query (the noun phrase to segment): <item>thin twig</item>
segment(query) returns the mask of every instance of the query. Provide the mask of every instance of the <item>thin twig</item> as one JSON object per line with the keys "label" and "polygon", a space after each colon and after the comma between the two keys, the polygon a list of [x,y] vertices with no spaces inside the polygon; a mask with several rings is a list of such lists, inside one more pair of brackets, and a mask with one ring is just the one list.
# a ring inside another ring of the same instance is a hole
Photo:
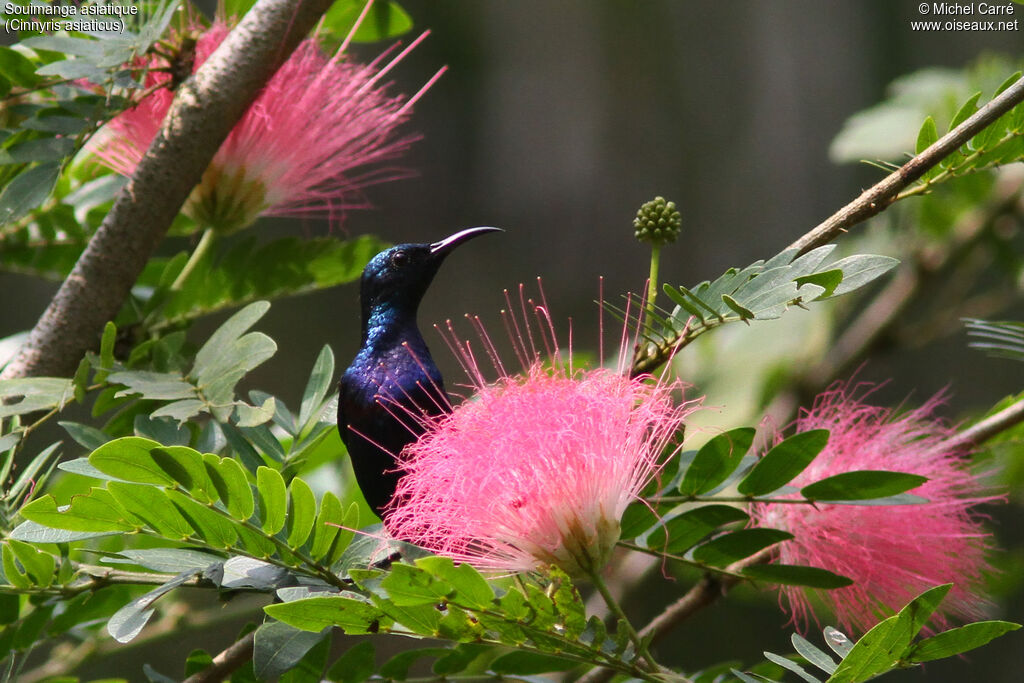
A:
{"label": "thin twig", "polygon": [[976,447],[996,435],[1024,421],[1024,398],[1008,407],[960,432],[943,443],[944,448],[951,450]]}
{"label": "thin twig", "polygon": [[1024,100],[1024,77],[1022,77],[962,123],[880,182],[864,192],[857,198],[791,244],[789,248],[797,248],[801,254],[830,242],[847,229],[883,211],[895,201],[900,191],[923,176],[928,171],[1005,113]]}
{"label": "thin twig", "polygon": [[[666,608],[638,632],[640,640],[650,644],[654,644],[680,623],[699,611],[715,602],[737,584],[743,580],[742,571],[748,567],[768,561],[771,556],[771,551],[767,549],[732,564],[726,570],[729,574],[707,574],[685,594]],[[606,683],[616,674],[612,670],[598,667],[591,670],[579,678],[575,683]]]}
{"label": "thin twig", "polygon": [[650,638],[652,643],[656,642],[675,626],[688,618],[701,609],[712,604],[719,598],[744,579],[740,576],[745,569],[751,566],[767,562],[771,556],[771,551],[767,549],[734,563],[726,568],[727,574],[708,574],[684,595],[666,608],[639,632],[641,638]]}
{"label": "thin twig", "polygon": [[197,72],[178,88],[169,111],[155,139],[72,270],[32,331],[16,358],[3,370],[0,378],[39,376],[71,376],[85,352],[97,346],[104,324],[115,317],[148,260],[227,135],[266,82],[330,6],[333,0],[259,0]]}
{"label": "thin twig", "polygon": [[235,671],[251,660],[254,650],[254,638],[255,632],[253,631],[240,639],[214,657],[211,665],[199,672],[187,678],[183,683],[215,683],[225,680]]}
{"label": "thin twig", "polygon": [[[951,232],[955,236],[940,252],[928,254],[923,248],[915,249],[892,278],[879,293],[833,342],[821,360],[803,372],[791,388],[778,393],[764,413],[778,424],[787,424],[799,405],[820,392],[844,373],[861,362],[871,352],[895,336],[897,328],[923,292],[930,292],[935,283],[950,279],[948,271],[963,261],[992,235],[996,224],[1004,217],[1018,215],[1024,184],[1018,183],[1004,190],[994,202],[957,223]],[[964,306],[951,296],[938,298],[945,301],[956,319],[963,316]],[[912,337],[919,341],[925,336],[919,332]]]}

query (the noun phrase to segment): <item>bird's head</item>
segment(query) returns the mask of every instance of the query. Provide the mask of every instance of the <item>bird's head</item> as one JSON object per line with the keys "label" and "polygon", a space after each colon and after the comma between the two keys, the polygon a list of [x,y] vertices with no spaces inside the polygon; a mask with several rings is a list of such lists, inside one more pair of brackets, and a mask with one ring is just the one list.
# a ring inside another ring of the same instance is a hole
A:
{"label": "bird's head", "polygon": [[381,252],[371,259],[364,270],[361,280],[361,296],[365,320],[372,310],[383,307],[414,313],[444,259],[456,248],[475,237],[501,229],[492,227],[476,227],[463,230],[434,243],[409,243],[397,245]]}

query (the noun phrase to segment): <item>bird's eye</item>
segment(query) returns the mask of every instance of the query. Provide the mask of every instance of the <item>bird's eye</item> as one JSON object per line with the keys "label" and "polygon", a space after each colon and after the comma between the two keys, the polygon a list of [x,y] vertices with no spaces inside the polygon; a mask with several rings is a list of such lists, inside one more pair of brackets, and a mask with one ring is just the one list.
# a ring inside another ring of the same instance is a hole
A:
{"label": "bird's eye", "polygon": [[390,260],[392,265],[396,267],[403,267],[408,264],[409,260],[409,256],[407,252],[403,251],[397,251],[392,254]]}

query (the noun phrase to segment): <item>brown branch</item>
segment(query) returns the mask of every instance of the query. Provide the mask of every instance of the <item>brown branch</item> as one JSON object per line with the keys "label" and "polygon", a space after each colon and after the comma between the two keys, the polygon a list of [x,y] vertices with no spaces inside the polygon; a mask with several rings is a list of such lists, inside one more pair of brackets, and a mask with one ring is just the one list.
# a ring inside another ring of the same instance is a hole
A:
{"label": "brown branch", "polygon": [[254,640],[255,630],[240,639],[214,657],[211,665],[199,672],[187,678],[183,683],[215,683],[225,680],[235,671],[251,660],[254,650]]}
{"label": "brown branch", "polygon": [[[918,247],[880,292],[846,328],[830,346],[824,357],[799,375],[788,389],[779,392],[764,412],[778,424],[788,424],[799,405],[817,394],[880,346],[893,338],[897,340],[908,335],[898,327],[923,292],[929,292],[939,283],[948,283],[951,278],[949,271],[958,267],[992,235],[997,223],[1005,217],[1018,215],[1024,184],[1020,183],[1004,189],[996,200],[982,210],[973,213],[955,225],[952,231],[954,238],[937,253]],[[937,299],[945,302],[949,317],[958,320],[964,315],[968,302],[959,302],[951,294]],[[909,336],[919,342],[929,336],[919,330]],[[967,291],[968,285],[959,285],[957,289]]]}
{"label": "brown branch", "polygon": [[860,196],[794,242],[788,247],[798,249],[801,254],[830,242],[847,229],[879,213],[895,202],[899,193],[1005,113],[1024,100],[1024,76],[947,134],[877,184],[863,192]]}
{"label": "brown branch", "polygon": [[328,8],[334,0],[259,0],[199,70],[177,89],[173,103],[157,135],[126,186],[117,195],[115,203],[13,361],[4,370],[0,378],[36,376],[71,376],[85,352],[96,347],[105,323],[114,318],[148,260],[225,138],[266,82]]}
{"label": "brown branch", "polygon": [[951,450],[963,448],[970,448],[978,446],[998,434],[1024,421],[1024,398],[995,414],[982,420],[945,441],[942,446]]}

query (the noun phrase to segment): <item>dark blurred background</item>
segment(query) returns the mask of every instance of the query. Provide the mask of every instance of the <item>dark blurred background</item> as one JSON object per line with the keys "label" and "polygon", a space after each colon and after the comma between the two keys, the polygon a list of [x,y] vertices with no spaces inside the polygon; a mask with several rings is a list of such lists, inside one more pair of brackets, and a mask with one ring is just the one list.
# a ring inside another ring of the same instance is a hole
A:
{"label": "dark blurred background", "polygon": [[[503,289],[541,276],[556,318],[573,317],[577,345],[595,347],[597,278],[604,275],[606,293],[640,289],[646,277],[649,251],[632,238],[631,220],[639,204],[659,194],[677,202],[684,216],[683,237],[663,253],[662,280],[689,285],[776,253],[883,176],[877,168],[830,162],[829,145],[848,116],[881,100],[891,79],[926,66],[962,67],[987,51],[1020,56],[1024,32],[914,32],[909,22],[920,19],[917,0],[820,1],[613,0],[401,0],[420,30],[429,28],[433,35],[392,73],[398,90],[412,94],[442,64],[451,69],[417,106],[411,126],[424,136],[406,162],[419,176],[368,190],[376,210],[350,213],[342,227],[274,220],[263,223],[267,235],[372,232],[391,242],[432,241],[464,227],[493,224],[507,231],[472,243],[451,257],[420,310],[425,325],[475,311],[496,322]],[[866,379],[892,378],[886,397],[927,396],[949,386],[951,418],[984,409],[1004,395],[1021,390],[1022,366],[969,351],[961,335],[911,351],[876,355],[861,371]],[[321,345],[331,343],[342,365],[358,347],[357,287],[349,286],[277,304],[259,326],[279,343],[280,353],[255,374],[253,384],[297,403],[307,373]],[[788,653],[788,630],[772,599],[746,590],[736,603],[726,600],[679,629],[659,647],[666,660],[693,669],[728,658],[758,662],[764,649]],[[926,674],[931,681],[1018,681],[1024,658],[1020,635],[1013,634],[965,659],[929,665]],[[0,337],[32,326],[56,286],[3,273],[0,282],[6,305]],[[637,615],[645,618],[688,586],[656,579]],[[1003,535],[1019,538],[1020,519],[999,515]],[[1017,597],[998,617],[1022,620],[1024,607]],[[453,362],[439,358],[450,377],[458,374]],[[211,330],[218,320],[197,327],[197,339]],[[359,56],[373,56],[380,47],[360,47]],[[1024,5],[1016,5],[1013,18],[1024,19]],[[917,671],[890,680],[917,680]]]}

